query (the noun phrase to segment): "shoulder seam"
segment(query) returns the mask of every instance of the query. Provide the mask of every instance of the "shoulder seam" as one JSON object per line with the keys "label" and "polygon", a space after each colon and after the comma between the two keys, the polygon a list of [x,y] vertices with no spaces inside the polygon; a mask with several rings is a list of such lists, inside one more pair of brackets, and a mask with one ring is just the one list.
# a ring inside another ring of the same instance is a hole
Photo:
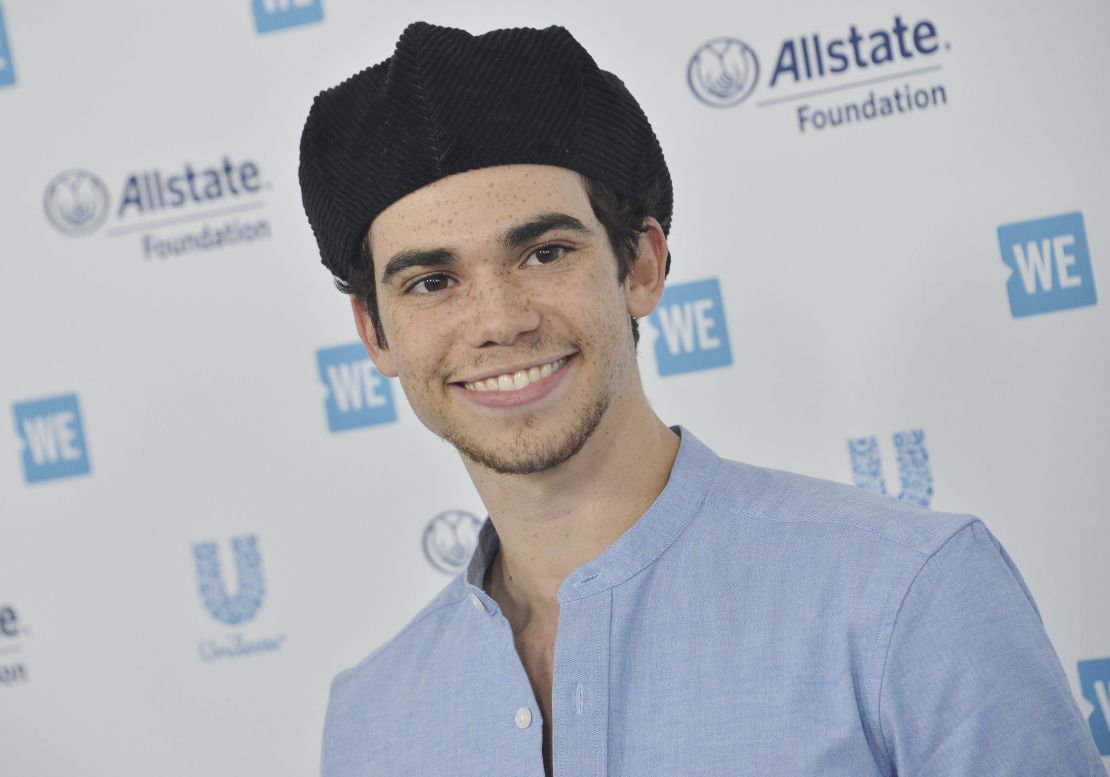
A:
{"label": "shoulder seam", "polygon": [[931,560],[937,556],[942,550],[958,536],[978,524],[982,524],[981,519],[975,518],[954,532],[949,537],[930,553],[926,557],[910,579],[903,592],[893,619],[887,639],[881,669],[879,675],[879,685],[876,701],[876,722],[880,738],[887,760],[891,762],[889,746],[883,731],[881,710],[882,694],[885,683],[885,675],[894,635],[903,606],[917,579]]}
{"label": "shoulder seam", "polygon": [[425,612],[412,620],[396,634],[347,671],[353,671],[368,665],[376,658],[404,636],[407,632],[415,627],[434,614],[445,608],[456,605],[466,600],[464,596],[443,603]]}

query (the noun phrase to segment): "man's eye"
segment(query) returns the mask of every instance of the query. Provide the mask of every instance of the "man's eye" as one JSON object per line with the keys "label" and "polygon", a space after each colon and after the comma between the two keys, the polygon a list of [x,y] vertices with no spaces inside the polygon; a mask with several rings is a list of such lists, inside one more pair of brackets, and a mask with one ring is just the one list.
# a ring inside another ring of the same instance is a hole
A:
{"label": "man's eye", "polygon": [[414,293],[420,295],[438,292],[450,287],[455,282],[448,276],[441,273],[434,273],[420,278],[406,288],[405,293]]}
{"label": "man's eye", "polygon": [[530,253],[524,264],[526,265],[536,263],[541,265],[550,263],[564,257],[570,249],[569,247],[557,244],[551,244],[537,248]]}

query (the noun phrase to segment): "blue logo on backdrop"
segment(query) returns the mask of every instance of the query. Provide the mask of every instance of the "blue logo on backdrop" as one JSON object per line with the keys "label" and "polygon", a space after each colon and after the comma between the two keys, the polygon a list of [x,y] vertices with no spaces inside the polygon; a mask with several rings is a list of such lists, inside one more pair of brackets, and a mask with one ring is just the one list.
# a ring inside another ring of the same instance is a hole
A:
{"label": "blue logo on backdrop", "polygon": [[1093,710],[1088,720],[1092,734],[1100,754],[1110,756],[1110,658],[1093,660],[1078,661],[1078,669],[1081,692],[1084,698],[1092,704]]}
{"label": "blue logo on backdrop", "polygon": [[[929,465],[929,458],[925,443],[923,430],[918,429],[894,433],[893,437],[902,489],[897,498],[924,506],[929,506],[933,494],[933,479]],[[879,494],[887,494],[877,438],[869,437],[849,439],[848,444],[854,482],[859,488]]]}
{"label": "blue logo on backdrop", "polygon": [[[946,85],[934,82],[924,87],[911,87],[911,80],[941,69],[938,53],[950,49],[950,42],[941,40],[937,26],[930,18],[908,23],[896,13],[889,23],[869,29],[853,22],[833,32],[809,32],[782,40],[764,88],[765,98],[754,102],[756,108],[792,105],[799,134],[813,134],[833,127],[864,124],[881,119],[905,115],[947,105]],[[744,102],[756,91],[761,70],[754,48],[733,37],[719,37],[706,42],[695,51],[687,66],[687,81],[696,99],[714,108],[730,108]],[[893,87],[875,85],[896,79],[900,82]],[[857,96],[845,98],[845,90],[857,91]]]}
{"label": "blue logo on backdrop", "polygon": [[660,376],[664,376],[731,365],[733,361],[718,279],[708,279],[667,287],[659,304],[648,319],[658,333],[654,347]]}
{"label": "blue logo on backdrop", "polygon": [[391,383],[378,372],[369,358],[362,343],[320,349],[316,354],[319,376],[328,391],[325,407],[330,431],[335,432],[392,422],[396,420]]}
{"label": "blue logo on backdrop", "polygon": [[3,16],[3,9],[0,5],[0,87],[12,85],[15,83],[15,72]]}
{"label": "blue logo on backdrop", "polygon": [[265,592],[265,588],[256,536],[249,535],[233,538],[231,543],[238,579],[237,593],[233,597],[228,594],[222,575],[217,544],[212,541],[193,544],[193,553],[201,598],[212,617],[228,625],[237,625],[253,618],[261,607]]}
{"label": "blue logo on backdrop", "polygon": [[1019,317],[1096,304],[1097,300],[1087,240],[1081,213],[1075,212],[1001,226],[997,230],[1003,262],[1012,269],[1007,285],[1012,317]]}
{"label": "blue logo on backdrop", "polygon": [[422,542],[425,555],[430,564],[441,572],[452,575],[457,574],[466,566],[477,545],[477,539],[483,521],[471,513],[460,510],[452,510],[440,513],[433,517],[425,529]]}
{"label": "blue logo on backdrop", "polygon": [[84,235],[93,232],[103,224],[109,212],[110,196],[106,186],[96,175],[83,170],[68,170],[53,178],[45,190],[43,205],[48,219],[59,231],[69,235]]}
{"label": "blue logo on backdrop", "polygon": [[23,445],[22,460],[26,482],[31,483],[59,478],[88,474],[90,470],[89,458],[76,394],[70,394],[13,404],[16,429]]}
{"label": "blue logo on backdrop", "polygon": [[252,0],[252,7],[257,33],[262,34],[294,26],[317,22],[323,19],[322,0]]}
{"label": "blue logo on backdrop", "polygon": [[749,97],[755,89],[759,74],[759,64],[755,52],[744,42],[735,38],[723,37],[708,41],[696,50],[689,62],[687,72],[688,84],[696,97],[708,105],[722,108],[737,105]]}

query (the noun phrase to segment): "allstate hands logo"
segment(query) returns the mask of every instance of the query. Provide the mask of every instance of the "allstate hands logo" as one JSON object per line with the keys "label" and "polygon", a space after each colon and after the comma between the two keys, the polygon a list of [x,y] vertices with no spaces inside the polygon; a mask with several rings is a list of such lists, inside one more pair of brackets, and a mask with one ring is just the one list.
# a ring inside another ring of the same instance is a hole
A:
{"label": "allstate hands logo", "polygon": [[265,587],[256,535],[232,538],[231,544],[238,578],[238,589],[234,597],[229,595],[222,576],[217,544],[213,542],[196,543],[192,548],[201,598],[212,617],[228,625],[237,625],[253,618],[261,607],[265,592]]}
{"label": "allstate hands logo", "polygon": [[68,170],[58,175],[48,184],[44,197],[44,208],[49,221],[62,233],[74,236],[90,234],[103,224],[108,215],[110,198],[107,188],[99,178],[90,172],[79,170]]}
{"label": "allstate hands logo", "polygon": [[446,574],[454,575],[461,571],[467,564],[477,544],[477,539],[483,521],[469,512],[458,510],[450,510],[438,514],[431,519],[423,534],[423,549],[429,563],[438,570]]}
{"label": "allstate hands logo", "polygon": [[756,87],[759,74],[759,64],[754,50],[741,40],[727,36],[710,40],[697,49],[690,60],[687,75],[689,86],[697,98],[710,106],[723,108],[735,106],[749,97]]}

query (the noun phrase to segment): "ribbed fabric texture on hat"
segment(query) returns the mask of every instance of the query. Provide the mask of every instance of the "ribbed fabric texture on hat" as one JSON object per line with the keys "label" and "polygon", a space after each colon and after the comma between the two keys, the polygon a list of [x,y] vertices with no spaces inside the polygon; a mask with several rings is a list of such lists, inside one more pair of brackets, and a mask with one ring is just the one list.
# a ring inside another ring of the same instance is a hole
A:
{"label": "ribbed fabric texture on hat", "polygon": [[625,197],[634,197],[655,181],[665,185],[665,203],[656,217],[669,232],[672,204],[670,177],[658,142],[639,105],[616,76],[599,69],[586,50],[563,27],[502,29],[475,36],[463,30],[416,22],[404,29],[392,56],[316,96],[302,133],[299,172],[303,203],[324,263],[336,277],[347,281],[359,257],[359,246],[375,216],[401,197],[448,175],[482,167],[510,164],[541,164],[561,166],[590,176]]}

